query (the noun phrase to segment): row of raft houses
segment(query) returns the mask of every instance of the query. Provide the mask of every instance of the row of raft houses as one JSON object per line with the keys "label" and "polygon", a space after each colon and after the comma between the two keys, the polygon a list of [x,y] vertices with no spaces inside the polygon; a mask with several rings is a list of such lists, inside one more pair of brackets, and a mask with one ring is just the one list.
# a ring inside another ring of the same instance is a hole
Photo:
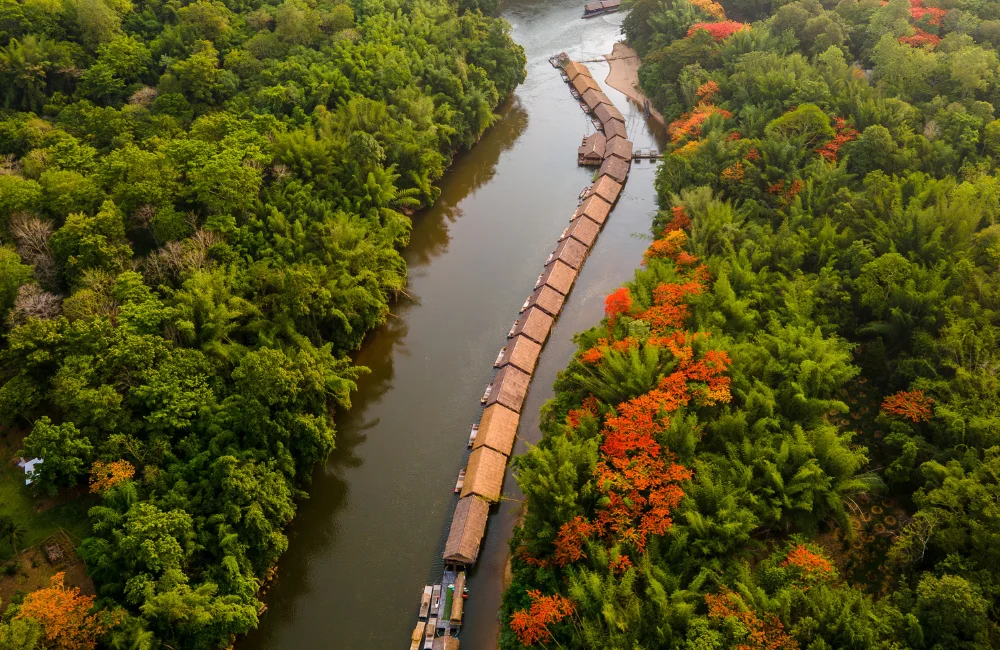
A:
{"label": "row of raft houses", "polygon": [[525,301],[494,364],[496,373],[480,401],[484,406],[479,423],[472,426],[467,445],[473,449],[455,487],[459,497],[443,552],[445,567],[440,584],[426,586],[422,595],[417,623],[411,638],[410,650],[458,650],[464,608],[466,573],[477,560],[491,505],[500,501],[507,463],[513,452],[521,411],[541,350],[588,255],[623,188],[632,162],[632,144],[627,138],[624,117],[601,90],[585,65],[570,60],[564,53],[552,59],[576,96],[601,129],[585,139],[578,152],[578,164],[599,166],[596,182],[581,193],[581,202],[544,265],[530,296]]}

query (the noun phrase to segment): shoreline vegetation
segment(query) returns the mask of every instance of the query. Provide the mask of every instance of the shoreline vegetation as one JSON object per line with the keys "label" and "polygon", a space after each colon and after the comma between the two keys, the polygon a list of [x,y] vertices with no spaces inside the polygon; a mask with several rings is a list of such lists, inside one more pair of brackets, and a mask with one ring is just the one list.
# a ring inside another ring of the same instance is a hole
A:
{"label": "shoreline vegetation", "polygon": [[[27,0],[0,4],[0,395],[0,425],[6,433],[1,457],[39,458],[30,494],[61,504],[38,517],[16,466],[4,466],[2,487],[25,497],[0,503],[0,553],[11,554],[63,527],[84,539],[76,550],[87,565],[96,595],[71,571],[57,571],[40,590],[16,589],[0,607],[0,645],[6,650],[53,648],[223,648],[257,625],[260,589],[289,543],[282,531],[295,515],[296,500],[306,497],[310,473],[335,445],[334,411],[349,408],[354,381],[364,371],[348,357],[387,316],[394,296],[405,293],[406,267],[399,252],[408,242],[412,212],[437,200],[439,180],[457,151],[473,146],[496,119],[494,111],[525,77],[525,56],[490,0],[225,1]],[[16,563],[4,564],[15,584],[35,584]],[[63,505],[70,487],[88,494]],[[45,553],[55,567],[60,555]]]}
{"label": "shoreline vegetation", "polygon": [[658,171],[655,237],[633,279],[607,297],[603,322],[577,335],[578,350],[555,384],[555,397],[542,408],[542,440],[513,462],[525,498],[524,515],[511,540],[511,579],[502,599],[500,648],[719,649],[983,650],[1000,646],[1000,584],[996,577],[1000,488],[1000,388],[995,377],[1000,317],[995,260],[1000,202],[1000,125],[995,109],[1000,98],[1000,3],[924,0],[763,3],[734,0],[633,0],[622,29],[642,61],[637,73],[643,92],[665,116],[671,141]]}

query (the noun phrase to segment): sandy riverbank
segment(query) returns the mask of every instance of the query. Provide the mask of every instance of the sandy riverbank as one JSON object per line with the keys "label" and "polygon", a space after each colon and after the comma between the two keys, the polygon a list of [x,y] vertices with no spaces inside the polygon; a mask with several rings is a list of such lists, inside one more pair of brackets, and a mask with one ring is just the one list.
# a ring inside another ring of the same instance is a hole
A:
{"label": "sandy riverbank", "polygon": [[[622,43],[615,43],[612,53],[605,56],[610,66],[610,71],[605,81],[608,85],[624,94],[641,105],[644,105],[647,100],[646,96],[640,91],[638,73],[640,62],[638,55],[633,49]],[[666,124],[662,115],[651,107],[651,116],[666,128]]]}

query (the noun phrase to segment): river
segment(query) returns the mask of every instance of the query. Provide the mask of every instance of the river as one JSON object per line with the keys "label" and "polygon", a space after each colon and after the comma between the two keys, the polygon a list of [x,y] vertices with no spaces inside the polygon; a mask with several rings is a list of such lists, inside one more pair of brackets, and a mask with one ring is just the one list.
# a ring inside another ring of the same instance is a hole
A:
{"label": "river", "polygon": [[[576,206],[578,192],[592,181],[593,169],[576,167],[576,151],[583,135],[594,129],[546,58],[564,49],[575,59],[598,59],[619,37],[620,14],[581,20],[582,0],[506,0],[505,15],[528,56],[527,80],[500,112],[500,120],[471,151],[458,156],[441,184],[442,194],[437,204],[414,217],[411,242],[404,254],[409,267],[408,299],[395,304],[387,324],[371,334],[355,360],[373,371],[360,380],[351,410],[337,415],[337,449],[318,471],[289,531],[290,547],[279,563],[279,578],[264,600],[269,605],[258,630],[239,643],[240,650],[369,649],[407,648],[424,584],[440,578],[442,550],[455,500],[452,490],[458,470],[465,465],[469,427],[480,415],[479,399],[492,375],[491,365],[547,257]],[[543,352],[523,410],[516,453],[523,452],[525,442],[538,440],[538,409],[552,394],[551,385],[573,351],[572,334],[597,322],[603,313],[603,297],[631,275],[645,249],[655,203],[654,168],[649,162],[635,162],[625,190],[584,267]],[[517,502],[507,502],[493,509],[477,567],[470,574],[466,624],[461,636],[463,650],[492,650],[496,645],[502,573]],[[656,147],[656,140],[637,108],[603,82],[609,67],[603,62],[586,64],[627,118],[629,134],[636,148]],[[508,474],[504,494],[519,499],[515,480]]]}

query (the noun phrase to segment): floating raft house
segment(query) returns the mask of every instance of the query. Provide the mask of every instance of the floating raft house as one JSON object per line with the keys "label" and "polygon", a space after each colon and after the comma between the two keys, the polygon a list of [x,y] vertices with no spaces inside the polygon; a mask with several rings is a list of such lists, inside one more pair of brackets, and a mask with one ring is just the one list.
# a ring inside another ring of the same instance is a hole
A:
{"label": "floating raft house", "polygon": [[592,187],[588,196],[592,195],[596,195],[613,205],[616,201],[622,190],[622,184],[605,175],[600,177],[596,183]]}
{"label": "floating raft house", "polygon": [[498,371],[493,383],[494,387],[486,402],[486,406],[499,403],[515,411],[520,412],[523,401],[527,393],[531,376],[524,372],[510,365],[506,365]]}
{"label": "floating raft house", "polygon": [[581,98],[589,110],[593,112],[599,106],[603,105],[614,108],[609,98],[600,90],[589,89],[581,94]]}
{"label": "floating raft house", "polygon": [[509,364],[518,369],[530,375],[533,372],[541,351],[541,345],[522,335],[512,338],[504,348],[496,367],[503,367]]}
{"label": "floating raft house", "polygon": [[469,496],[459,499],[445,546],[443,557],[444,561],[467,566],[474,564],[477,558],[482,538],[485,532],[489,509],[489,503],[480,497]]}
{"label": "floating raft house", "polygon": [[474,448],[486,447],[509,457],[512,452],[520,417],[518,413],[500,404],[494,404],[484,411],[480,424],[480,431],[477,435]]}
{"label": "floating raft house", "polygon": [[625,122],[624,117],[620,111],[615,107],[607,103],[599,103],[593,110],[594,113],[604,126],[613,121],[618,121],[624,126]]}
{"label": "floating raft house", "polygon": [[588,90],[600,91],[601,89],[595,80],[590,75],[579,75],[571,81],[571,86],[582,96]]}
{"label": "floating raft house", "polygon": [[617,135],[606,142],[605,153],[605,158],[614,157],[619,158],[625,161],[631,161],[633,152],[633,147],[631,141]]}
{"label": "floating raft house", "polygon": [[544,312],[548,315],[553,317],[559,314],[565,300],[564,296],[545,284],[534,291],[526,301],[522,311],[526,311],[530,307],[536,307]]}
{"label": "floating raft house", "polygon": [[606,157],[599,170],[600,175],[609,177],[613,180],[622,183],[627,179],[630,168],[630,162],[617,157]]}
{"label": "floating raft house", "polygon": [[568,295],[577,276],[577,269],[558,259],[554,259],[543,271],[535,287],[546,285],[551,287],[564,295]]}
{"label": "floating raft house", "polygon": [[433,643],[432,650],[459,650],[460,642],[458,638],[449,636],[442,636],[435,639]]}
{"label": "floating raft house", "polygon": [[462,498],[474,495],[491,502],[499,501],[506,468],[507,456],[483,446],[473,450],[469,458],[465,484],[461,492]]}
{"label": "floating raft house", "polygon": [[602,226],[611,211],[611,203],[596,195],[591,195],[579,206],[574,214],[574,218],[585,217]]}
{"label": "floating raft house", "polygon": [[605,136],[609,139],[616,137],[623,137],[627,138],[627,133],[624,121],[613,120],[606,122],[602,122],[602,126]]}
{"label": "floating raft house", "polygon": [[597,132],[584,138],[582,144],[578,149],[578,164],[583,165],[600,165],[604,158],[605,154],[607,139],[605,135],[601,132]]}
{"label": "floating raft house", "polygon": [[578,76],[583,75],[587,77],[592,77],[592,75],[587,67],[575,61],[569,61],[563,68],[563,69],[571,83]]}
{"label": "floating raft house", "polygon": [[589,251],[583,244],[572,238],[566,238],[561,241],[554,250],[547,265],[551,266],[556,262],[560,262],[565,264],[577,271],[581,269]]}
{"label": "floating raft house", "polygon": [[565,229],[561,239],[571,237],[583,244],[589,249],[596,240],[600,227],[598,224],[585,217],[580,217],[573,220],[567,228]]}
{"label": "floating raft house", "polygon": [[540,308],[533,306],[526,311],[516,322],[510,333],[511,338],[520,334],[524,334],[539,344],[544,344],[553,324],[553,317],[541,310]]}

